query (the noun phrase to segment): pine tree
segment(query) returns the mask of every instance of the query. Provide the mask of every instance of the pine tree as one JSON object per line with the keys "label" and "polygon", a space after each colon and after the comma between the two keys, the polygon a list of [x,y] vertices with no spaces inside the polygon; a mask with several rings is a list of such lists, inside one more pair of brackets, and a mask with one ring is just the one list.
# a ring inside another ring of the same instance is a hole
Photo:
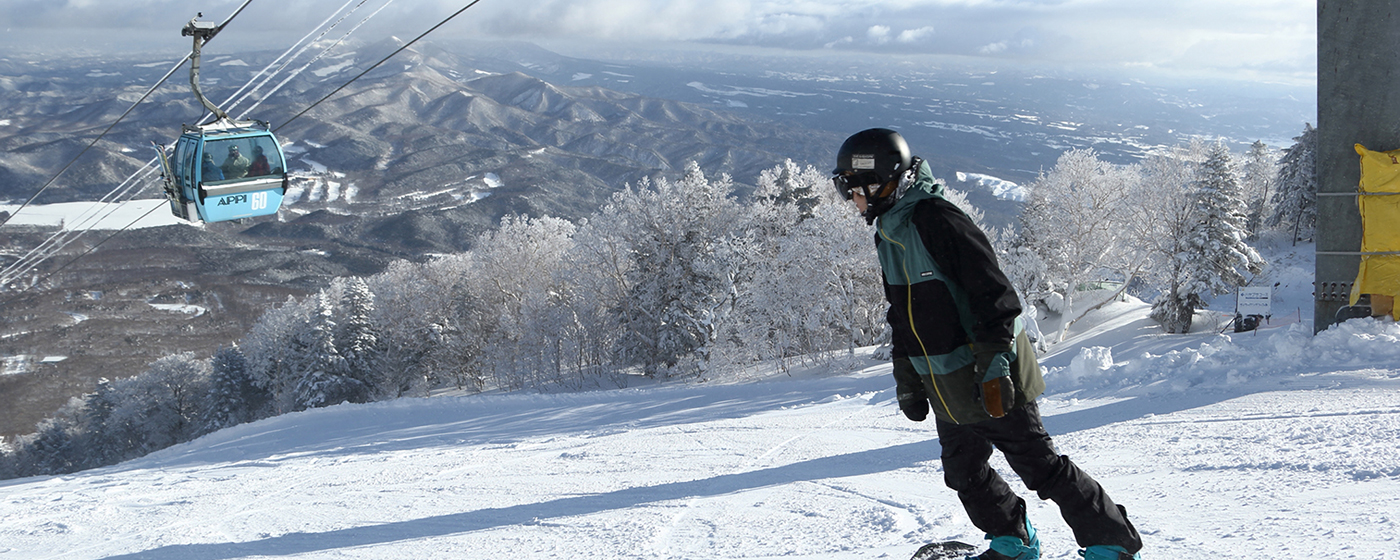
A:
{"label": "pine tree", "polygon": [[72,407],[66,406],[57,414],[42,421],[37,425],[35,433],[20,438],[13,459],[14,464],[13,468],[18,476],[28,476],[70,473],[81,468],[81,450],[78,446],[76,424],[70,414]]}
{"label": "pine tree", "polygon": [[1317,131],[1309,122],[1300,136],[1294,138],[1295,144],[1285,150],[1279,164],[1277,187],[1271,200],[1273,211],[1266,222],[1267,226],[1283,231],[1291,231],[1295,243],[1313,238],[1316,227],[1318,182],[1316,173]]}
{"label": "pine tree", "polygon": [[210,432],[253,420],[257,411],[261,409],[268,397],[267,393],[254,385],[246,358],[238,345],[220,347],[212,357],[210,387],[204,407],[203,431]]}
{"label": "pine tree", "polygon": [[1197,140],[1188,146],[1175,148],[1172,153],[1152,156],[1140,165],[1144,195],[1136,209],[1137,215],[1135,222],[1142,233],[1136,240],[1148,249],[1152,259],[1144,277],[1150,286],[1159,292],[1154,301],[1151,316],[1169,333],[1189,333],[1195,310],[1201,307],[1199,296],[1185,292],[1184,288],[1191,274],[1187,250],[1189,234],[1196,226],[1197,206],[1194,193],[1202,162],[1206,159],[1207,146]]}
{"label": "pine tree", "polygon": [[[796,211],[798,222],[812,217],[813,209],[823,200],[818,189],[830,183],[826,177],[811,166],[803,168],[788,158],[778,166],[761,172],[753,197],[756,203],[766,203],[775,207],[788,207]],[[819,177],[819,181],[812,181],[813,176]]]}
{"label": "pine tree", "polygon": [[348,401],[362,402],[369,389],[363,383],[349,376],[345,360],[336,347],[334,337],[336,326],[333,318],[334,309],[325,292],[320,292],[314,298],[314,311],[307,319],[307,323],[297,332],[293,344],[299,357],[294,363],[292,370],[297,380],[295,392],[297,408],[302,409],[328,406]]}
{"label": "pine tree", "polygon": [[345,361],[346,375],[364,385],[367,390],[366,394],[359,397],[352,402],[363,402],[371,396],[368,390],[380,385],[379,357],[382,353],[379,337],[372,322],[374,310],[374,296],[364,279],[352,277],[343,281],[342,295],[340,307],[342,317],[335,338],[337,349]]}
{"label": "pine tree", "polygon": [[87,466],[92,467],[111,464],[123,460],[125,451],[118,440],[109,433],[109,423],[117,404],[114,383],[106,378],[100,378],[97,383],[95,392],[84,397],[83,416],[82,422],[85,453],[87,454]]}
{"label": "pine tree", "polygon": [[1259,234],[1269,209],[1269,198],[1277,180],[1279,171],[1276,160],[1266,144],[1261,141],[1256,140],[1251,146],[1246,156],[1241,175],[1241,185],[1247,210],[1245,228],[1251,238]]}
{"label": "pine tree", "polygon": [[[1201,308],[1208,297],[1230,292],[1246,283],[1245,273],[1258,274],[1266,263],[1246,241],[1244,204],[1233,169],[1228,148],[1222,143],[1216,143],[1208,149],[1206,160],[1202,163],[1196,185],[1193,227],[1187,233],[1181,257],[1187,270],[1179,295],[1188,307]],[[1189,330],[1189,318],[1185,323]]]}

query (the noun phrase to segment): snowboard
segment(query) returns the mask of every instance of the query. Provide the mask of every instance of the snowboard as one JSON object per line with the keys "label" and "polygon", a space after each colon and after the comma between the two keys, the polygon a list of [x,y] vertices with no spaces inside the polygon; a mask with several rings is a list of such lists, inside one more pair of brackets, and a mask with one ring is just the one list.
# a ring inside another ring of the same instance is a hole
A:
{"label": "snowboard", "polygon": [[946,542],[930,543],[923,546],[915,553],[911,560],[961,560],[967,556],[977,553],[977,548],[972,545],[956,541],[948,541]]}

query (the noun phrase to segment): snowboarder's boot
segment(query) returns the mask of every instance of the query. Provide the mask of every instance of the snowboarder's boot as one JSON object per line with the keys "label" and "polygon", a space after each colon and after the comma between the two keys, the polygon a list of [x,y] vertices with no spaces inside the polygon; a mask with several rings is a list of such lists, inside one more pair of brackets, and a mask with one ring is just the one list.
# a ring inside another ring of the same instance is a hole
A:
{"label": "snowboarder's boot", "polygon": [[991,541],[988,550],[976,556],[969,556],[966,560],[1040,560],[1040,543],[1035,530],[1031,525],[1023,510],[1024,530],[1024,535],[993,536],[989,534],[985,537]]}
{"label": "snowboarder's boot", "polygon": [[1122,547],[1110,545],[1094,545],[1080,551],[1080,555],[1086,560],[1141,560],[1140,554],[1136,553],[1130,554]]}
{"label": "snowboarder's boot", "polygon": [[976,546],[956,541],[947,541],[926,544],[915,553],[911,560],[960,560],[966,557],[966,553],[975,552]]}

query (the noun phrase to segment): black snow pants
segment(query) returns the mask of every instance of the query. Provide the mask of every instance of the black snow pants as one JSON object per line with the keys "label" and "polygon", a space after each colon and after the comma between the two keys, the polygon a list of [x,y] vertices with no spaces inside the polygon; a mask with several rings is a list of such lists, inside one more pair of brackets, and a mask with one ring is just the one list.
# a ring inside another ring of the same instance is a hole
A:
{"label": "black snow pants", "polygon": [[1042,423],[1037,403],[1032,401],[1000,418],[963,425],[938,420],[936,424],[942,449],[941,456],[947,486],[956,491],[974,525],[992,536],[1023,535],[1023,502],[987,462],[994,446],[1001,451],[1009,464],[1030,490],[1037,492],[1040,498],[1055,501],[1080,546],[1117,545],[1134,554],[1142,548],[1141,538],[1128,518],[1124,508],[1115,504],[1099,484],[1066,457],[1057,453]]}

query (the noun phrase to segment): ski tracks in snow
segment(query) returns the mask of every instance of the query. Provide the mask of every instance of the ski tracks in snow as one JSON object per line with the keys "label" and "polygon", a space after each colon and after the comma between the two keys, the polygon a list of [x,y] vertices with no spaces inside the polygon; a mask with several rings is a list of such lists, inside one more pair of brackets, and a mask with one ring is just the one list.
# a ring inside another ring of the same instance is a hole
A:
{"label": "ski tracks in snow", "polygon": [[[909,423],[897,412],[885,367],[840,378],[729,386],[703,385],[583,394],[424,399],[320,409],[233,428],[131,463],[64,476],[0,482],[0,560],[227,560],[268,557],[404,560],[423,558],[721,559],[857,560],[906,557],[924,541],[982,542],[951,491],[943,486],[933,425]],[[1147,545],[1143,557],[1191,560],[1226,557],[1399,560],[1395,545],[1400,519],[1393,506],[1400,491],[1400,374],[1388,371],[1325,373],[1286,382],[1256,380],[1214,396],[1197,394],[1087,400],[1051,395],[1042,403],[1057,446],[1101,482],[1129,510]],[[1054,504],[1034,499],[995,453],[992,464],[1026,500],[1050,560],[1073,560],[1076,547]]]}
{"label": "ski tracks in snow", "polygon": [[[702,500],[723,501],[728,497],[719,497],[713,498],[696,496],[690,498],[680,506],[667,524],[659,531],[648,548],[657,556],[684,558],[686,553],[698,548],[705,549],[713,548],[715,529],[714,525],[699,519],[689,526],[684,523],[688,516],[695,511]],[[858,408],[843,416],[814,428],[806,430],[773,446],[736,467],[729,468],[727,472],[714,472],[716,476],[733,475],[752,470],[761,466],[791,443],[849,420],[864,411],[864,408]]]}

